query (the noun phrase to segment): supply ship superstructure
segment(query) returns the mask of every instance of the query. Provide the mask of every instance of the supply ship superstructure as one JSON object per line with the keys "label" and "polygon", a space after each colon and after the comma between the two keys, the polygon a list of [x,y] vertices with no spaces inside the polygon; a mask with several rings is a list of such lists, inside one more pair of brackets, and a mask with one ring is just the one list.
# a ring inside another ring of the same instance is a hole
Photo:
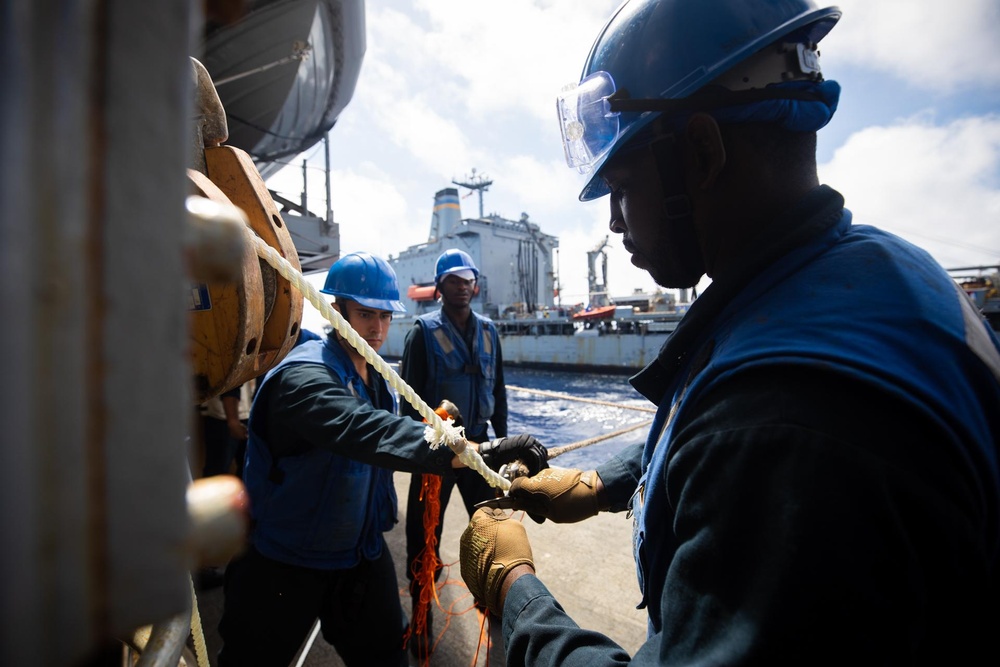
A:
{"label": "supply ship superstructure", "polygon": [[407,315],[395,319],[380,353],[389,359],[401,357],[405,335],[411,329],[415,317],[439,307],[434,288],[435,263],[440,254],[451,247],[464,250],[472,257],[480,271],[478,291],[472,302],[473,310],[494,320],[500,332],[504,360],[506,364],[584,370],[636,371],[653,359],[684,312],[670,295],[637,294],[619,298],[608,298],[604,273],[600,282],[596,280],[597,259],[603,257],[604,243],[588,254],[590,267],[588,303],[566,308],[556,302],[560,282],[553,255],[559,245],[557,238],[544,232],[524,212],[516,222],[496,214],[482,215],[482,191],[491,183],[479,177],[468,183],[457,183],[480,193],[480,215],[476,218],[462,218],[458,188],[446,188],[436,192],[428,241],[408,248],[389,260],[397,274]]}

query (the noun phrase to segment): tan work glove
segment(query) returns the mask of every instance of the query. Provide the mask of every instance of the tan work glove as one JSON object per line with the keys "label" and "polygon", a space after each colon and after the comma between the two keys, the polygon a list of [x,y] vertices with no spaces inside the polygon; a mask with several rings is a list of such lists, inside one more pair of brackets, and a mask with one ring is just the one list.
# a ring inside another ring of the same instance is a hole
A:
{"label": "tan work glove", "polygon": [[595,515],[599,512],[597,493],[597,473],[593,470],[584,472],[578,469],[548,468],[531,477],[520,477],[513,480],[508,495],[515,503],[515,508],[526,511],[536,522],[541,523],[546,517],[557,523],[569,523],[578,522]]}
{"label": "tan work glove", "polygon": [[511,569],[519,565],[526,564],[534,568],[531,549],[524,527],[519,521],[511,520],[509,514],[498,508],[481,508],[474,513],[460,540],[460,563],[462,576],[468,588],[478,602],[484,605],[499,618],[502,614],[500,594],[504,579]]}

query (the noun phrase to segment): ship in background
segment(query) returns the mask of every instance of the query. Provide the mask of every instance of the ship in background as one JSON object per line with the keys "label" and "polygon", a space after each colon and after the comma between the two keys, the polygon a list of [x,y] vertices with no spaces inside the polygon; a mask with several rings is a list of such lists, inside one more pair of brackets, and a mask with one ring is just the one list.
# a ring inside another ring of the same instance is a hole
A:
{"label": "ship in background", "polygon": [[472,308],[494,320],[550,310],[555,307],[556,274],[553,255],[559,244],[556,237],[545,233],[523,212],[517,221],[504,218],[497,214],[484,215],[482,195],[493,183],[473,168],[471,177],[462,182],[452,181],[479,195],[479,218],[462,219],[459,192],[454,186],[435,193],[428,242],[409,247],[388,260],[396,272],[401,288],[401,297],[410,314],[420,315],[438,307],[435,296],[434,275],[436,260],[444,250],[455,248],[465,251],[472,257],[480,273]]}
{"label": "ship in background", "polygon": [[480,272],[478,291],[471,304],[473,310],[492,319],[499,330],[505,364],[531,367],[591,371],[635,372],[654,359],[686,308],[670,294],[635,293],[624,297],[610,297],[607,288],[606,238],[588,254],[588,302],[565,307],[558,303],[559,277],[554,255],[559,246],[558,238],[546,233],[523,212],[516,222],[496,214],[483,215],[482,194],[493,183],[473,170],[471,178],[452,184],[470,189],[479,195],[479,218],[462,218],[458,188],[450,187],[436,192],[427,242],[409,247],[388,260],[396,272],[407,314],[396,318],[380,351],[383,357],[394,360],[402,355],[404,338],[417,316],[438,309],[434,283],[436,259],[447,249],[457,248],[469,253]]}
{"label": "ship in background", "polygon": [[1000,333],[1000,265],[986,265],[946,269],[956,282],[966,293],[988,322],[993,330]]}

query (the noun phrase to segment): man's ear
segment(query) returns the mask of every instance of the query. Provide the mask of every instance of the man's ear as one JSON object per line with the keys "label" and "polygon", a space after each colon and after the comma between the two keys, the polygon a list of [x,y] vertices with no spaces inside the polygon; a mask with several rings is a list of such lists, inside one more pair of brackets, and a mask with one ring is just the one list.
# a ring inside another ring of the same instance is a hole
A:
{"label": "man's ear", "polygon": [[[341,316],[347,324],[353,328],[353,325],[351,324],[348,311],[346,307],[346,302],[341,302],[335,301],[330,304],[332,309],[336,310]],[[339,333],[334,326],[335,339],[342,340],[340,333]]]}
{"label": "man's ear", "polygon": [[345,303],[334,301],[336,302],[331,302],[331,307],[335,310],[341,315],[344,320],[350,323],[349,319],[349,315]]}
{"label": "man's ear", "polygon": [[688,171],[695,187],[702,190],[709,189],[723,170],[726,164],[726,154],[724,142],[718,125],[714,118],[705,113],[696,113],[689,120],[685,129],[685,135],[688,151]]}

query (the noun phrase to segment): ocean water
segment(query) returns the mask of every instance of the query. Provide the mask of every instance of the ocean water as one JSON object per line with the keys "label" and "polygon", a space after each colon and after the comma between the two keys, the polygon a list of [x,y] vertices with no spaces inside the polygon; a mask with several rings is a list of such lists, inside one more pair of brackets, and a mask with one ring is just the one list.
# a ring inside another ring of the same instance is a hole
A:
{"label": "ocean water", "polygon": [[[551,463],[559,467],[592,469],[629,445],[646,440],[650,423],[655,413],[655,406],[639,394],[628,382],[629,374],[553,371],[507,366],[503,368],[508,398],[508,435],[530,433],[549,449]],[[398,372],[398,361],[389,363]]]}
{"label": "ocean water", "polygon": [[562,467],[591,469],[627,446],[645,440],[649,429],[648,425],[616,435],[629,427],[645,423],[653,418],[655,407],[635,391],[628,382],[629,375],[546,371],[505,366],[504,375],[508,390],[508,434],[531,433],[550,450],[550,463]]}

